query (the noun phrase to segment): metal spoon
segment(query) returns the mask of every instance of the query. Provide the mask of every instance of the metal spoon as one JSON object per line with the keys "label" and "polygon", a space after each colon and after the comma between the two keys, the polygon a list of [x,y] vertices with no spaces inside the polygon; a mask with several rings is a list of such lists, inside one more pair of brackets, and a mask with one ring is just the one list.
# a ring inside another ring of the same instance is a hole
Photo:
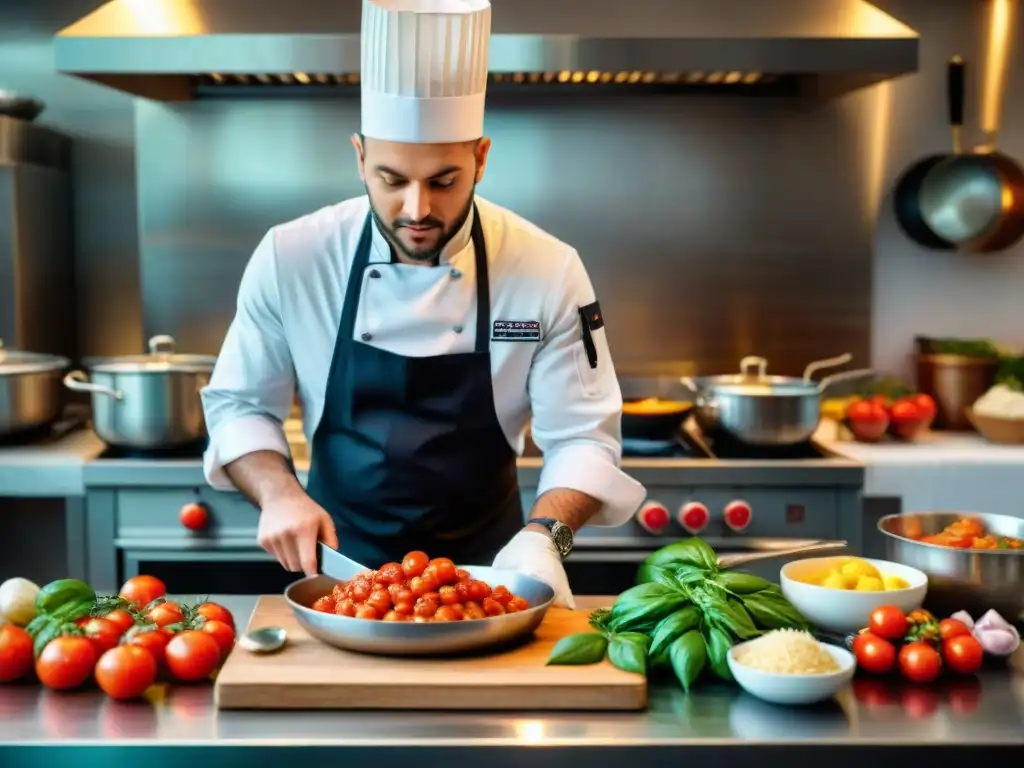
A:
{"label": "metal spoon", "polygon": [[250,652],[260,654],[266,654],[276,652],[284,646],[287,640],[287,631],[280,627],[261,627],[251,630],[238,639],[238,645]]}

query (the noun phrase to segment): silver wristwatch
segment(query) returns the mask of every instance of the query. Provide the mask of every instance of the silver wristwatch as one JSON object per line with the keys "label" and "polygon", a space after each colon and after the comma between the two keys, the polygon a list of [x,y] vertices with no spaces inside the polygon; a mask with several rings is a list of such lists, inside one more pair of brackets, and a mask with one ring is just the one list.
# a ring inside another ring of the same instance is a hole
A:
{"label": "silver wristwatch", "polygon": [[574,534],[571,528],[560,521],[550,518],[532,518],[528,520],[528,524],[536,524],[545,527],[548,531],[550,537],[563,560],[569,555],[573,548],[574,538]]}

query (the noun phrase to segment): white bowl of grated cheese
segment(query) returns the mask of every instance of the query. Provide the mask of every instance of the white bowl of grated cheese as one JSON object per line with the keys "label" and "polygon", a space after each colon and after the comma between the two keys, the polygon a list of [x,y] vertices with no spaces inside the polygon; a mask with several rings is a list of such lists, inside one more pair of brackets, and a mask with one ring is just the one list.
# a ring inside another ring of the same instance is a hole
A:
{"label": "white bowl of grated cheese", "polygon": [[794,630],[775,630],[755,639],[734,646],[727,655],[728,665],[737,683],[749,694],[768,702],[789,705],[808,705],[829,699],[849,682],[856,669],[855,659],[850,652],[837,646],[820,643],[808,633]]}

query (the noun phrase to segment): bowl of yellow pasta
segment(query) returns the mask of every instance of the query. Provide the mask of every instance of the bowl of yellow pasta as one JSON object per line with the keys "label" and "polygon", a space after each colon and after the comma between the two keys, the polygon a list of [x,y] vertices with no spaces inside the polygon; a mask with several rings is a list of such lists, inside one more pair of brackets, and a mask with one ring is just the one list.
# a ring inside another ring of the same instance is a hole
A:
{"label": "bowl of yellow pasta", "polygon": [[845,556],[802,559],[788,563],[780,571],[780,582],[783,593],[789,602],[815,626],[823,630],[840,633],[856,632],[867,625],[871,613],[875,608],[886,605],[897,606],[906,613],[921,607],[927,594],[928,576],[920,570],[894,562]]}

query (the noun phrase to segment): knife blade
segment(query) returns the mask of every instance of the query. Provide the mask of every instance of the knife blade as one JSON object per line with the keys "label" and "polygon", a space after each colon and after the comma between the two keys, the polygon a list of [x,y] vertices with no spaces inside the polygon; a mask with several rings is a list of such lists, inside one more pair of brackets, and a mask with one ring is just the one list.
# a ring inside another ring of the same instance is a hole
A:
{"label": "knife blade", "polygon": [[345,556],[322,542],[318,542],[318,546],[320,571],[329,577],[344,581],[350,580],[360,573],[371,569]]}

